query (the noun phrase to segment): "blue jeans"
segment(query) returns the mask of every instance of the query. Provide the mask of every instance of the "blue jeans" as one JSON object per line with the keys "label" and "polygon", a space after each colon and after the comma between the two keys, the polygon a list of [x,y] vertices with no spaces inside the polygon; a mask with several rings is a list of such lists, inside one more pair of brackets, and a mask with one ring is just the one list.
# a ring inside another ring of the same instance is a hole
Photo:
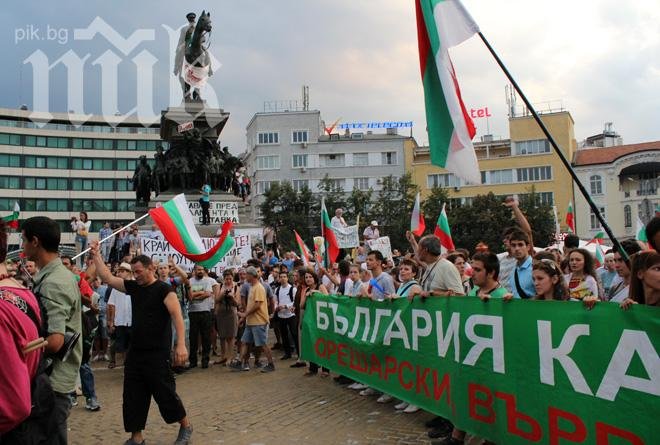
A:
{"label": "blue jeans", "polygon": [[[83,251],[87,248],[88,239],[86,236],[76,235],[75,238],[76,253],[78,254]],[[78,257],[76,261],[79,268],[82,268],[84,258],[84,254],[83,256]]]}
{"label": "blue jeans", "polygon": [[92,398],[96,398],[94,377],[89,361],[80,365],[79,370],[80,376],[83,395],[84,395],[86,399]]}

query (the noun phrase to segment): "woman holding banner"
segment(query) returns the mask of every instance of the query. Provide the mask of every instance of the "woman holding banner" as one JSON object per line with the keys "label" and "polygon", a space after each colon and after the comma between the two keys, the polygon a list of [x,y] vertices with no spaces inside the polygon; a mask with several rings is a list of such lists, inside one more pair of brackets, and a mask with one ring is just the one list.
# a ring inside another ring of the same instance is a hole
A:
{"label": "woman holding banner", "polygon": [[566,287],[559,265],[554,261],[549,259],[542,259],[533,262],[532,271],[532,277],[536,293],[535,300],[557,300],[564,301],[569,299],[568,290]]}
{"label": "woman holding banner", "polygon": [[[304,310],[308,299],[315,293],[320,293],[328,296],[328,291],[324,285],[320,284],[320,280],[317,274],[311,270],[306,270],[304,276],[304,282],[306,287],[307,287],[305,292],[302,296],[300,304],[301,311],[300,321],[304,315]],[[308,371],[303,375],[308,376],[317,375],[319,367],[317,363],[310,362]],[[328,368],[322,367],[321,377],[327,377],[331,374]]]}
{"label": "woman holding banner", "polygon": [[586,297],[597,297],[601,294],[594,269],[594,260],[590,252],[584,249],[577,248],[571,251],[569,255],[569,265],[570,273],[565,276],[566,285],[568,286],[570,298],[574,300],[582,300]]}

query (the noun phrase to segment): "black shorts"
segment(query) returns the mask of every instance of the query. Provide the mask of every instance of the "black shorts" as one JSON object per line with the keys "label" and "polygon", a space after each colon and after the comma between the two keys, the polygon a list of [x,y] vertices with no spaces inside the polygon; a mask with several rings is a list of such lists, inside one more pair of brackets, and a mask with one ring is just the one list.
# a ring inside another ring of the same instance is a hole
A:
{"label": "black shorts", "polygon": [[113,339],[115,347],[115,351],[122,353],[127,351],[130,343],[131,331],[131,327],[125,326],[115,326],[115,329],[111,337]]}

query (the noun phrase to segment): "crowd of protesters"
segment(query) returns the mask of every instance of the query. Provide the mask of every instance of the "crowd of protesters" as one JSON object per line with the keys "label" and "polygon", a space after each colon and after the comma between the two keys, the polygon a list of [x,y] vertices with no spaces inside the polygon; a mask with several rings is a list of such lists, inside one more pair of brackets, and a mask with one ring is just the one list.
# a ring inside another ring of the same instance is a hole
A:
{"label": "crowd of protesters", "polygon": [[[27,219],[21,227],[25,257],[18,270],[6,263],[6,237],[4,226],[0,238],[0,300],[14,301],[14,306],[0,302],[0,318],[15,320],[0,337],[0,352],[11,366],[0,368],[0,413],[0,435],[15,434],[30,414],[30,403],[13,404],[13,400],[30,401],[30,385],[42,357],[40,350],[21,355],[16,353],[40,334],[48,343],[43,355],[53,357],[51,384],[56,397],[53,410],[59,442],[66,443],[66,420],[79,382],[89,411],[99,410],[90,361],[107,361],[109,369],[124,365],[124,427],[132,435],[127,444],[143,444],[142,431],[145,427],[150,397],[154,397],[166,422],[181,424],[176,444],[189,444],[193,429],[174,384],[173,374],[199,367],[224,366],[236,373],[256,369],[268,374],[284,364],[301,370],[301,376],[328,378],[331,370],[301,360],[301,324],[307,304],[319,293],[369,299],[378,302],[400,298],[409,300],[453,296],[512,299],[555,300],[580,302],[589,309],[596,304],[619,304],[624,311],[634,304],[660,306],[660,217],[647,224],[648,248],[631,239],[621,242],[626,255],[613,249],[606,252],[604,264],[596,269],[594,257],[573,234],[567,237],[562,248],[535,249],[529,224],[513,198],[503,203],[510,208],[516,222],[502,232],[503,253],[497,254],[482,242],[472,248],[444,252],[439,239],[431,234],[418,239],[410,233],[405,234],[411,245],[403,255],[395,249],[389,258],[365,245],[351,252],[345,249],[329,268],[313,263],[305,265],[294,252],[279,252],[274,238],[240,268],[224,270],[219,277],[198,264],[188,272],[171,261],[157,263],[140,254],[137,228],[123,231],[108,243],[90,242],[91,252],[80,265],[58,255],[59,227],[43,217]],[[348,389],[407,413],[415,413],[419,408],[338,374],[334,380]],[[437,417],[426,423],[432,443],[461,444],[466,436],[447,419]],[[16,300],[38,314],[47,313],[48,331],[42,332],[39,325],[25,320],[27,312],[16,311]],[[67,346],[68,333],[84,333],[76,344]],[[5,391],[7,373],[13,373],[11,391]],[[56,353],[68,346],[66,360]],[[369,234],[378,230],[378,222],[372,221]],[[272,328],[274,340],[267,339]]]}

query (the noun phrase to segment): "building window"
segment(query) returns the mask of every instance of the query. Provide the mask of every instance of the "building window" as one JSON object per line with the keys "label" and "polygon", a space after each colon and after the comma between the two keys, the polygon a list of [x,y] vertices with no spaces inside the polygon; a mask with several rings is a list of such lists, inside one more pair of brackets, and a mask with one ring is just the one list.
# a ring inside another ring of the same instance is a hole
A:
{"label": "building window", "polygon": [[552,179],[552,172],[550,166],[544,166],[540,167],[518,168],[517,171],[517,182],[532,182]]}
{"label": "building window", "polygon": [[331,190],[344,190],[345,188],[345,179],[343,178],[338,179],[336,178],[329,178],[327,182],[328,185]]}
{"label": "building window", "polygon": [[624,208],[624,225],[627,229],[632,227],[632,219],[631,206],[629,205],[625,205]]}
{"label": "building window", "polygon": [[20,188],[19,183],[19,177],[7,176],[0,176],[0,189],[18,189]]}
{"label": "building window", "polygon": [[309,181],[305,179],[306,180],[293,180],[292,183],[292,187],[295,192],[300,192],[305,188],[309,189]]}
{"label": "building window", "polygon": [[452,174],[433,174],[427,176],[427,182],[428,188],[441,187],[459,187],[461,184],[460,179]]}
{"label": "building window", "polygon": [[124,171],[134,171],[137,165],[137,161],[134,159],[118,159],[117,162],[117,170]]}
{"label": "building window", "polygon": [[368,166],[369,164],[369,158],[368,153],[354,153],[353,156],[353,166]]}
{"label": "building window", "polygon": [[256,158],[257,170],[271,170],[280,168],[279,159],[279,155],[275,155],[271,156],[257,156]]}
{"label": "building window", "polygon": [[[602,228],[601,227],[600,223],[593,211],[592,209],[590,212],[590,225],[592,230],[598,229]],[[605,207],[601,207],[600,206],[599,211],[604,219],[606,219],[605,211]]]}
{"label": "building window", "polygon": [[320,157],[322,162],[321,167],[341,167],[345,166],[345,154],[327,154]]}
{"label": "building window", "polygon": [[295,168],[307,167],[308,165],[308,155],[306,154],[294,154],[292,157],[292,167]]}
{"label": "building window", "polygon": [[382,153],[382,165],[397,165],[397,159],[396,152],[386,152]]}
{"label": "building window", "polygon": [[354,182],[353,189],[362,190],[368,190],[369,188],[369,178],[367,177],[362,177],[360,178],[354,178]]}
{"label": "building window", "polygon": [[263,194],[269,191],[271,187],[275,184],[277,184],[277,181],[260,181],[258,182],[257,183],[257,194]]}
{"label": "building window", "polygon": [[20,145],[20,135],[0,133],[0,145]]}
{"label": "building window", "polygon": [[537,140],[519,141],[514,143],[515,147],[515,155],[526,155],[535,154],[550,153],[550,146],[548,140],[542,139]]}
{"label": "building window", "polygon": [[279,133],[277,132],[261,132],[263,133],[258,133],[258,144],[263,145],[265,145],[272,144],[270,145],[279,144]]}
{"label": "building window", "polygon": [[[536,201],[530,204],[535,206],[542,205],[548,205],[550,206],[554,205],[554,197],[553,192],[536,192]],[[518,194],[519,198],[521,202],[529,200],[531,194]]]}
{"label": "building window", "polygon": [[590,182],[590,187],[591,195],[601,195],[602,193],[602,179],[600,175],[592,175],[589,180]]}
{"label": "building window", "polygon": [[497,170],[489,171],[488,174],[489,179],[487,183],[490,184],[508,184],[513,182],[513,171],[510,169],[506,169],[504,170]]}
{"label": "building window", "polygon": [[308,142],[308,130],[294,130],[292,133],[292,143],[304,143]]}
{"label": "building window", "polygon": [[20,167],[20,157],[19,155],[15,155],[5,154],[0,153],[0,167]]}

